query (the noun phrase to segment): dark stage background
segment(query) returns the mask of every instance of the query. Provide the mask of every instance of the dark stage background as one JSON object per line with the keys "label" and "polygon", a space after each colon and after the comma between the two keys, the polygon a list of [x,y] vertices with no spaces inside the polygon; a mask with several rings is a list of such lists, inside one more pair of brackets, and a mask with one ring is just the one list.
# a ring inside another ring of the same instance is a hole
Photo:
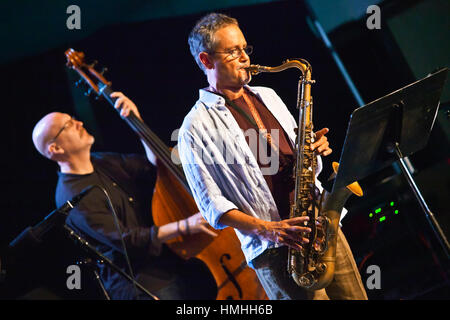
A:
{"label": "dark stage background", "polygon": [[[75,115],[96,138],[93,151],[143,152],[143,148],[129,127],[105,101],[86,97],[73,83],[78,79],[65,65],[64,51],[69,48],[84,52],[88,61],[98,60],[98,65],[109,69],[106,75],[115,90],[123,92],[136,103],[145,122],[167,145],[172,146],[171,133],[181,125],[185,115],[198,98],[198,89],[206,86],[206,80],[190,54],[187,42],[188,33],[197,20],[208,11],[218,11],[237,18],[249,44],[255,47],[251,62],[271,66],[279,65],[286,58],[304,57],[311,63],[316,83],[313,87],[315,128],[330,127],[328,137],[335,152],[324,160],[324,171],[319,178],[326,179],[331,172],[331,162],[339,159],[350,114],[359,106],[345,82],[330,53],[310,23],[312,9],[302,1],[252,1],[238,7],[237,2],[217,2],[214,7],[207,8],[194,1],[191,8],[183,0],[184,10],[166,7],[168,13],[148,19],[139,14],[139,4],[145,9],[145,1],[121,2],[110,9],[79,2],[82,14],[82,29],[70,31],[65,28],[65,8],[72,3],[61,1],[62,13],[46,12],[43,8],[26,11],[32,16],[25,16],[11,4],[2,6],[3,23],[14,21],[14,27],[2,24],[2,44],[4,48],[0,68],[4,142],[1,160],[3,190],[0,205],[0,244],[4,247],[26,227],[37,223],[55,208],[54,195],[57,166],[35,152],[31,138],[33,126],[42,116],[55,110]],[[364,282],[371,275],[366,272],[368,265],[379,265],[381,272],[381,289],[366,290],[371,299],[449,299],[449,275],[448,264],[424,216],[398,170],[390,167],[361,181],[366,193],[364,198],[350,200],[348,204],[349,213],[343,222],[343,227],[352,248]],[[401,29],[411,15],[417,15],[426,21],[441,21],[439,14],[448,15],[448,5],[442,1],[377,1],[382,10],[382,26],[380,30],[367,30],[365,12],[326,31],[365,102],[369,102],[424,77],[438,67],[448,66],[448,43],[441,43],[437,34],[435,47],[421,48],[421,37],[433,40],[419,30]],[[2,251],[3,280],[0,284],[0,298],[55,299],[101,298],[94,281],[83,277],[83,289],[69,291],[66,287],[66,270],[83,252],[60,231],[54,230],[39,247],[18,254]],[[450,228],[449,129],[449,99],[447,83],[440,109],[428,146],[409,158],[416,169],[415,179],[448,237]],[[255,77],[251,84],[273,87],[296,117],[295,105],[298,71],[290,70],[276,75],[265,74]],[[415,47],[407,47],[398,37],[414,33],[418,40]],[[314,10],[319,16],[339,14],[315,3]],[[439,61],[420,53],[440,51],[446,62]],[[432,67],[421,73],[414,66],[422,61]],[[378,207],[387,220],[379,221],[379,216],[369,217]],[[124,22],[132,3],[136,18]],[[33,13],[46,22],[47,30],[36,23]],[[60,21],[60,30],[53,29],[52,20]],[[409,53],[416,48],[418,53],[414,59]],[[103,23],[96,21],[96,9]]]}

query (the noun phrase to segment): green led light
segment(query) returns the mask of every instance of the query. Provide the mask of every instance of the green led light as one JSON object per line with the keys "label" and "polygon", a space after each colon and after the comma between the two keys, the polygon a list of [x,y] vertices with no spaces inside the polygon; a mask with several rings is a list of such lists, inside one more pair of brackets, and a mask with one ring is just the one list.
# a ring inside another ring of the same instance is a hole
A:
{"label": "green led light", "polygon": [[381,212],[381,208],[377,208],[375,211],[375,213],[377,213]]}
{"label": "green led light", "polygon": [[387,219],[386,218],[385,216],[382,217],[378,220],[381,222]]}
{"label": "green led light", "polygon": [[394,202],[390,202],[390,206],[394,206]]}
{"label": "green led light", "polygon": [[400,211],[396,210],[394,212],[395,214],[399,214],[397,213]]}
{"label": "green led light", "polygon": [[373,213],[370,213],[369,216],[371,219],[373,217]]}

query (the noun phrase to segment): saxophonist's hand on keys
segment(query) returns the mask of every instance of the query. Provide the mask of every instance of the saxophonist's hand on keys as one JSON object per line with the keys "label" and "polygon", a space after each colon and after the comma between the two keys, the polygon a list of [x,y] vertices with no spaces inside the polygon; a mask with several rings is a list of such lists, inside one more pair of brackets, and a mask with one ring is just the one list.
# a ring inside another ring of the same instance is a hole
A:
{"label": "saxophonist's hand on keys", "polygon": [[329,143],[326,136],[324,135],[329,132],[329,128],[323,128],[315,133],[315,142],[311,144],[312,150],[316,150],[316,155],[327,156],[332,153],[332,149],[329,147]]}
{"label": "saxophonist's hand on keys", "polygon": [[300,250],[302,249],[301,245],[309,242],[308,239],[303,237],[303,233],[307,233],[312,232],[310,228],[304,226],[304,223],[308,221],[310,217],[304,216],[296,217],[279,221],[264,221],[263,228],[259,230],[258,234],[260,237],[278,244],[282,244],[296,250]]}
{"label": "saxophonist's hand on keys", "polygon": [[[320,155],[327,156],[332,153],[332,149],[329,147],[329,143],[327,138],[325,135],[329,132],[329,128],[324,128],[314,133],[314,136],[315,142],[311,144],[312,150],[316,150],[316,155]],[[294,129],[296,136],[298,133],[298,128]]]}

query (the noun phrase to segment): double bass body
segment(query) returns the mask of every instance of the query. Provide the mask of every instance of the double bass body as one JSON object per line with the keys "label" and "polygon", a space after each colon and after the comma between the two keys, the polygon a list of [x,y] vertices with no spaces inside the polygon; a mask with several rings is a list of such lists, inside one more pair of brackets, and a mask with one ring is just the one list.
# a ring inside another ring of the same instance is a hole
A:
{"label": "double bass body", "polygon": [[[168,246],[180,256],[186,259],[195,257],[203,261],[209,268],[216,282],[217,288],[217,300],[263,300],[267,299],[265,292],[259,281],[254,270],[247,266],[245,258],[240,247],[240,242],[232,228],[226,228],[219,231],[215,230],[217,237],[212,237],[204,233],[186,236],[181,236],[168,242]],[[161,225],[183,219],[198,212],[194,199],[184,188],[180,183],[166,168],[159,166],[157,180],[152,202],[153,219],[156,225]]]}

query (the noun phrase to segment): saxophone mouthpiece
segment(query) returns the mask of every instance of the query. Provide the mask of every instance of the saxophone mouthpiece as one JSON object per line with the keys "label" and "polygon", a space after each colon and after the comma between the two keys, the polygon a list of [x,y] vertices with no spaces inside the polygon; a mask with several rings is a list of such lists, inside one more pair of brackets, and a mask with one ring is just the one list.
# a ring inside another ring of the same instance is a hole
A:
{"label": "saxophone mouthpiece", "polygon": [[251,75],[256,75],[263,71],[261,69],[263,68],[259,65],[249,65],[251,66],[244,68],[249,72],[250,72]]}

